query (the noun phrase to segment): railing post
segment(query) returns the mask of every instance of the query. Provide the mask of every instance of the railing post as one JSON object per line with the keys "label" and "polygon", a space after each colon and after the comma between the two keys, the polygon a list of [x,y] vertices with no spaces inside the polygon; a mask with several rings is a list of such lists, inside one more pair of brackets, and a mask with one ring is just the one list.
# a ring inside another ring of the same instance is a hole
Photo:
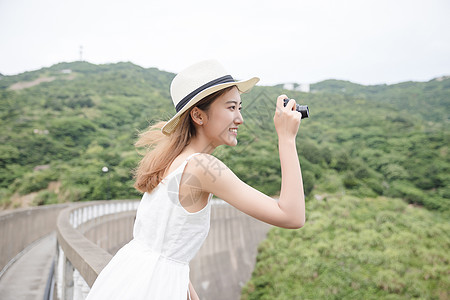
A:
{"label": "railing post", "polygon": [[90,288],[79,272],[79,271],[75,269],[73,274],[74,284],[74,295],[73,300],[84,300],[87,296],[90,290]]}
{"label": "railing post", "polygon": [[63,266],[62,264],[64,260],[64,253],[60,246],[58,242],[57,241],[56,264],[56,271],[55,275],[56,281],[56,285],[57,299],[61,300],[63,298],[62,294],[63,286],[62,288],[63,276]]}
{"label": "railing post", "polygon": [[67,258],[68,257],[64,256],[64,269],[63,273],[64,278],[63,287],[63,299],[61,300],[73,300],[73,295],[74,291],[73,286],[74,286],[73,275],[74,269],[71,263]]}

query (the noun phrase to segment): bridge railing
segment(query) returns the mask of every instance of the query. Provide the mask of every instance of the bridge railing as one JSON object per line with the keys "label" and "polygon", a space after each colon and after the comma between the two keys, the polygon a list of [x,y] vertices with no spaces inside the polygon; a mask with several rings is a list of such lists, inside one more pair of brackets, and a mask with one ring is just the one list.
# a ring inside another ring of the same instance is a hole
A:
{"label": "bridge railing", "polygon": [[54,231],[56,227],[56,219],[60,211],[68,206],[68,204],[58,204],[56,205],[51,205],[2,211],[0,215],[0,278],[13,263],[33,244]]}
{"label": "bridge railing", "polygon": [[[61,300],[80,300],[85,299],[92,285],[101,271],[107,264],[118,249],[131,239],[132,232],[138,201],[95,201],[72,205],[59,213],[57,224],[57,261],[55,269],[56,289],[57,298]],[[239,299],[242,285],[250,278],[256,258],[258,243],[265,238],[267,232],[271,226],[246,215],[225,202],[221,200],[212,199],[211,222],[210,233],[204,244],[190,264],[191,280],[201,298],[216,299]]]}
{"label": "bridge railing", "polygon": [[[95,280],[100,272],[112,258],[112,254],[105,250],[124,243],[131,238],[131,232],[130,227],[132,227],[137,207],[140,202],[133,200],[118,200],[114,201],[98,201],[76,204],[69,207],[61,211],[57,220],[57,242],[58,240],[56,263],[56,272],[55,276],[57,297],[62,300],[85,299],[86,296]],[[104,222],[111,222],[119,224],[126,222],[128,226],[121,226],[129,234],[120,234],[120,230],[106,226],[102,226],[105,228],[101,235],[106,238],[89,240],[87,233],[93,227],[101,227]]]}

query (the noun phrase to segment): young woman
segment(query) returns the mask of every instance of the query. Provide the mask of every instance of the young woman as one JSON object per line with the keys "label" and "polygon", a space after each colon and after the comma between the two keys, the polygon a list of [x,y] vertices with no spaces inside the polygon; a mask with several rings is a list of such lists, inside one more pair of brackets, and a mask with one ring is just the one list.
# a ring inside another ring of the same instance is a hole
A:
{"label": "young woman", "polygon": [[148,148],[136,171],[136,188],[144,193],[137,212],[132,241],[123,247],[99,275],[88,296],[88,300],[99,299],[167,299],[171,300],[198,299],[198,295],[189,280],[189,261],[194,257],[208,234],[210,221],[210,198],[214,195],[247,214],[264,222],[284,228],[301,228],[305,221],[305,208],[302,176],[295,141],[302,115],[295,111],[295,101],[291,99],[285,108],[282,101],[288,97],[282,94],[276,101],[274,121],[278,137],[282,181],[280,198],[276,201],[241,181],[223,162],[211,155],[215,148],[221,145],[236,146],[238,129],[243,123],[240,94],[249,91],[260,79],[254,78],[244,81],[235,81],[217,61],[210,60],[198,63],[180,72],[172,81],[171,94],[177,113],[167,122],[158,123],[142,134],[135,146]]}

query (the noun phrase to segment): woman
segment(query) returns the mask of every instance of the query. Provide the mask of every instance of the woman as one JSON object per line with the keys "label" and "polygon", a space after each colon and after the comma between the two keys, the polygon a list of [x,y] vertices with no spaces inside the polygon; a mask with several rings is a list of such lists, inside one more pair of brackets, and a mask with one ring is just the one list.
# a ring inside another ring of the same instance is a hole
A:
{"label": "woman", "polygon": [[305,209],[302,177],[296,147],[295,139],[302,115],[294,110],[295,100],[290,100],[285,108],[282,101],[288,97],[282,95],[277,98],[274,121],[279,140],[279,151],[282,174],[282,183],[280,197],[278,202],[242,182],[223,162],[211,155],[215,148],[221,145],[236,146],[238,127],[243,123],[240,93],[247,92],[258,82],[258,78],[236,82],[217,61],[210,60],[198,63],[180,72],[172,81],[171,94],[177,113],[167,122],[158,123],[142,134],[135,146],[148,148],[136,171],[136,188],[144,193],[137,212],[132,241],[123,247],[99,275],[87,299],[199,299],[189,279],[189,262],[197,253],[208,233],[210,221],[210,199],[213,194],[252,217],[273,225],[286,228],[301,228],[305,221]]}

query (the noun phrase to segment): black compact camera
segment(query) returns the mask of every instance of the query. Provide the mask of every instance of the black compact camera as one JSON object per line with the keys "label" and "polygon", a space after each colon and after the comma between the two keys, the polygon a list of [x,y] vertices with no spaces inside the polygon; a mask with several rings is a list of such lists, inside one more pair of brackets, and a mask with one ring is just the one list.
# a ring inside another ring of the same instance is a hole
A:
{"label": "black compact camera", "polygon": [[[302,119],[310,117],[309,116],[309,109],[307,105],[302,105],[296,104],[296,111],[301,113],[302,117]],[[285,107],[288,103],[290,99],[286,98],[288,99],[284,99],[284,105]]]}

